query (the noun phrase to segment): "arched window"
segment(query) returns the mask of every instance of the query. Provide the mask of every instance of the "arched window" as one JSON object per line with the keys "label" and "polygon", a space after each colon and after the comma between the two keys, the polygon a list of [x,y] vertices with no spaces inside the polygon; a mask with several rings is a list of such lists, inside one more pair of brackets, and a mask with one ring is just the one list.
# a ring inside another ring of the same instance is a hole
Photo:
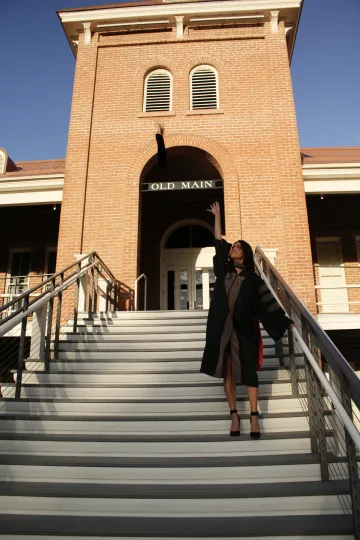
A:
{"label": "arched window", "polygon": [[213,66],[200,65],[193,69],[190,74],[190,96],[191,108],[192,110],[201,109],[219,109],[218,74]]}
{"label": "arched window", "polygon": [[207,229],[197,224],[189,224],[174,230],[168,238],[165,244],[165,249],[194,248],[199,248],[211,246],[213,245],[213,233]]}
{"label": "arched window", "polygon": [[170,73],[163,69],[159,69],[152,71],[146,76],[144,84],[144,95],[143,112],[171,111],[172,105],[172,77]]}

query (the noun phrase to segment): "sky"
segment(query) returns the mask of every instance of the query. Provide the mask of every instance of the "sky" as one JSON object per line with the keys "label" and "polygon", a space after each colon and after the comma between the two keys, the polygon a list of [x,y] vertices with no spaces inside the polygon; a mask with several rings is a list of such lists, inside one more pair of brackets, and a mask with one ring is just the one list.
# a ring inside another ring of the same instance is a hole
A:
{"label": "sky", "polygon": [[[66,150],[75,64],[75,60],[66,39],[56,13],[58,9],[111,3],[111,0],[0,0],[0,101],[1,105],[0,126],[0,147],[5,148],[14,161],[63,158],[66,154]],[[305,0],[291,68],[301,147],[360,146],[360,33],[357,26],[360,16],[360,0]]]}

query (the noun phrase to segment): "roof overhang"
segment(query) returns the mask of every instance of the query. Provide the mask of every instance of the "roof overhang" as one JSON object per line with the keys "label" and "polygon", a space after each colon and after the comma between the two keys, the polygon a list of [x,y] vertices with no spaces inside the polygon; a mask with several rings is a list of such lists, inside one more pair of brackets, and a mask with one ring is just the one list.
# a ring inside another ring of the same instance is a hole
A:
{"label": "roof overhang", "polygon": [[289,55],[291,57],[294,45],[301,10],[302,0],[239,0],[193,1],[177,2],[173,0],[155,4],[143,3],[137,3],[111,6],[58,11],[58,15],[70,45],[75,56],[79,34],[84,32],[84,23],[88,30],[100,33],[129,30],[135,28],[144,29],[177,27],[177,17],[183,17],[182,22],[185,26],[202,26],[218,24],[241,22],[246,24],[273,20],[272,11],[279,11],[278,18],[284,21],[287,32]]}
{"label": "roof overhang", "polygon": [[303,169],[304,185],[306,195],[344,194],[356,194],[360,193],[360,163],[333,163],[329,164],[303,164],[302,169]]}
{"label": "roof overhang", "polygon": [[5,206],[35,205],[42,204],[57,204],[62,202],[62,197],[64,181],[64,172],[57,174],[28,175],[0,178],[0,207]]}

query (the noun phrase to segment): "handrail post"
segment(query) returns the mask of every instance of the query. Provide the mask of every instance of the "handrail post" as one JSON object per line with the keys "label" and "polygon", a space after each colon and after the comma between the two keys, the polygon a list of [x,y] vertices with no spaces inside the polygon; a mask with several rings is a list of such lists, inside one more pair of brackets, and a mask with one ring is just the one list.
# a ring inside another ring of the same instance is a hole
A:
{"label": "handrail post", "polygon": [[[352,509],[354,532],[355,540],[360,540],[360,483],[357,459],[357,450],[354,442],[345,428],[345,437],[347,457],[347,461],[350,487],[350,492]],[[340,382],[342,403],[351,420],[353,421],[353,416],[352,405],[346,381],[343,375],[340,375]]]}
{"label": "handrail post", "polygon": [[[288,350],[289,366],[291,377],[292,395],[298,397],[299,393],[298,389],[297,374],[296,362],[295,349],[294,338],[292,333],[289,328],[287,332],[288,338]],[[284,292],[285,296],[285,308],[290,318],[291,318],[292,314],[291,300],[289,295],[286,291]]]}
{"label": "handrail post", "polygon": [[[90,282],[89,291],[88,308],[88,312],[89,318],[93,311],[93,307],[94,279],[94,269],[93,266],[90,270]],[[90,256],[89,260],[92,265],[93,260],[93,256]]]}
{"label": "handrail post", "polygon": [[94,301],[94,307],[93,311],[96,312],[98,311],[98,299],[99,275],[99,271],[97,266],[96,266],[92,269],[94,272],[94,295],[93,293]]}
{"label": "handrail post", "polygon": [[[73,333],[77,333],[78,317],[79,306],[80,286],[80,279],[81,278],[77,277],[76,282],[76,291],[74,303],[73,320]],[[79,274],[81,271],[81,263],[77,263],[77,270]]]}
{"label": "handrail post", "polygon": [[[329,480],[329,470],[326,439],[326,429],[323,396],[323,390],[318,379],[315,374],[313,369],[311,369],[311,376],[313,380],[314,400],[316,419],[318,443],[320,459],[321,475],[323,481]],[[321,368],[321,359],[319,350],[316,344],[316,341],[312,334],[310,327],[309,330],[309,348],[313,356],[317,361]]]}
{"label": "handrail post", "polygon": [[30,354],[30,358],[39,360],[44,357],[45,347],[46,318],[47,312],[47,307],[48,306],[44,305],[34,312],[31,324],[31,339]]}
{"label": "handrail post", "polygon": [[[53,313],[54,297],[51,297],[49,301],[48,311],[47,316],[47,326],[45,342],[45,362],[44,369],[47,373],[49,370],[50,357],[51,345],[52,325]],[[50,281],[51,292],[55,290],[55,277]]]}
{"label": "handrail post", "polygon": [[[25,353],[26,335],[27,321],[27,317],[24,317],[21,322],[21,333],[20,337],[19,350],[17,372],[16,378],[15,397],[18,400],[21,396],[22,379]],[[27,310],[29,302],[29,296],[24,297],[24,304],[23,309],[24,313]]]}
{"label": "handrail post", "polygon": [[138,309],[138,284],[141,279],[144,279],[145,283],[144,294],[144,311],[148,310],[147,309],[147,276],[143,273],[135,280],[134,291],[135,289],[134,308],[136,312]]}
{"label": "handrail post", "polygon": [[[61,320],[62,300],[63,294],[61,290],[57,293],[58,300],[56,318],[55,334],[54,339],[54,358],[58,360],[59,348],[59,340],[60,332]],[[64,279],[64,275],[62,272],[59,277],[60,277],[60,281],[59,285],[61,286],[63,283]]]}
{"label": "handrail post", "polygon": [[[305,358],[305,368],[306,388],[308,404],[309,418],[310,435],[311,443],[311,449],[312,453],[318,453],[317,425],[316,418],[316,408],[314,395],[315,391],[314,384],[314,380],[312,376],[312,372],[311,368],[309,364]],[[302,320],[302,336],[306,344],[309,345],[307,322]]]}

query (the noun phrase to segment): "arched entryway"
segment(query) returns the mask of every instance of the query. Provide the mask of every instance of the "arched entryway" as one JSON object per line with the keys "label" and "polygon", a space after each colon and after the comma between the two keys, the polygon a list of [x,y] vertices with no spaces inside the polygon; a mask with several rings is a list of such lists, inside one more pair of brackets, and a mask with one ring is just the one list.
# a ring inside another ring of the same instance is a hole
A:
{"label": "arched entryway", "polygon": [[214,254],[213,241],[213,229],[207,222],[199,220],[186,220],[173,224],[165,234],[162,241],[161,258],[161,278],[160,282],[161,296],[160,304],[161,309],[170,310],[203,309],[208,309],[215,281],[213,270],[213,258]]}
{"label": "arched entryway", "polygon": [[139,233],[140,247],[140,273],[146,274],[148,281],[148,295],[147,304],[149,309],[199,309],[208,307],[213,277],[209,271],[212,267],[213,247],[213,215],[207,211],[212,201],[220,201],[224,216],[224,201],[222,171],[219,165],[213,157],[203,150],[188,146],[180,146],[167,149],[167,163],[165,168],[159,168],[156,155],[149,160],[142,171],[141,181],[140,229]]}

